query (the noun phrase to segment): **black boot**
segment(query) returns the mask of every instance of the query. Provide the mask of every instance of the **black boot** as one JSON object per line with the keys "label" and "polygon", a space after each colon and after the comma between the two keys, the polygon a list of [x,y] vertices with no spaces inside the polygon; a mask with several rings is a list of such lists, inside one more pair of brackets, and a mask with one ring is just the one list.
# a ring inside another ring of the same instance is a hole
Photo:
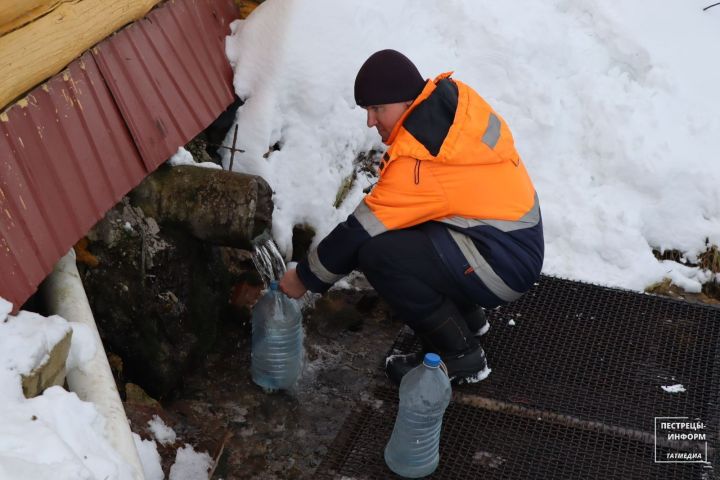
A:
{"label": "black boot", "polygon": [[409,354],[395,353],[391,353],[386,357],[385,366],[386,375],[394,384],[399,385],[402,376],[413,368],[419,365],[423,362],[425,354],[430,352],[437,353],[435,349],[430,345],[420,336],[415,332],[421,343],[421,351]]}
{"label": "black boot", "polygon": [[385,369],[386,375],[394,384],[399,385],[404,375],[423,362],[425,354],[432,351],[428,349],[423,349],[422,351],[408,354],[392,354],[387,357],[385,363]]}
{"label": "black boot", "polygon": [[462,315],[469,330],[474,336],[478,337],[484,335],[489,330],[490,326],[484,311],[480,306],[476,306],[473,310],[463,313]]}
{"label": "black boot", "polygon": [[474,383],[486,378],[490,371],[487,367],[487,363],[484,351],[470,331],[454,304],[447,299],[438,309],[416,326],[415,330],[422,340],[424,347],[424,352],[406,355],[389,356],[386,362],[386,374],[390,380],[399,385],[402,378],[407,372],[422,362],[425,352],[434,352],[440,355],[447,368],[450,379],[454,384]]}

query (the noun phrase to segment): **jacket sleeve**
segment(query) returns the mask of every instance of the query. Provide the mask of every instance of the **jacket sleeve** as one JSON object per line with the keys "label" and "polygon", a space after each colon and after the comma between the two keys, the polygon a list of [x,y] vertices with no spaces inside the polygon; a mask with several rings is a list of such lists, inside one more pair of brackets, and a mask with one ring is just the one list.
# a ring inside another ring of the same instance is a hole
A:
{"label": "jacket sleeve", "polygon": [[297,273],[306,288],[314,292],[323,293],[337,281],[357,267],[357,252],[367,240],[386,231],[405,228],[447,215],[448,203],[446,196],[432,173],[432,166],[408,157],[399,157],[386,167],[372,191],[363,199],[355,210],[345,221],[341,223],[309,253],[307,259],[298,264]]}

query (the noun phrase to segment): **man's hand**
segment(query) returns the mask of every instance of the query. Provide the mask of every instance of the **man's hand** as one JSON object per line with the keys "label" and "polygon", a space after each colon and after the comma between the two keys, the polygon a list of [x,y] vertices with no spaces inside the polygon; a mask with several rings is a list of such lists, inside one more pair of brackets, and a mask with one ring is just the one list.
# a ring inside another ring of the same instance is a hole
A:
{"label": "man's hand", "polygon": [[279,284],[280,290],[289,297],[292,298],[297,299],[301,297],[306,293],[307,289],[299,278],[295,269],[289,269],[283,276]]}

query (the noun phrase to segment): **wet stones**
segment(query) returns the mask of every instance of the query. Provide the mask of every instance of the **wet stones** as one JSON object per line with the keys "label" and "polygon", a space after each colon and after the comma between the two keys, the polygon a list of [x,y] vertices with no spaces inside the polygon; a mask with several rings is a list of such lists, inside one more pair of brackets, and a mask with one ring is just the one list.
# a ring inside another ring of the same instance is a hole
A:
{"label": "wet stones", "polygon": [[93,268],[80,264],[84,284],[100,333],[107,348],[123,359],[125,376],[139,384],[154,397],[162,398],[179,385],[184,373],[194,359],[202,355],[215,340],[220,310],[220,297],[224,288],[222,276],[215,273],[217,262],[211,248],[190,235],[178,229],[166,228],[160,229],[157,223],[124,200],[108,213],[89,234],[89,251],[99,259],[98,265]]}

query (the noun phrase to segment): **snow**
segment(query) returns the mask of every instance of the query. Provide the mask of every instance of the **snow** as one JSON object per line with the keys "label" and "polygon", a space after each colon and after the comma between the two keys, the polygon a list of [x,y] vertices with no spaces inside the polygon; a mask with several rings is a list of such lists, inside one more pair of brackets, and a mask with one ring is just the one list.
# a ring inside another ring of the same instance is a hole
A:
{"label": "snow", "polygon": [[673,384],[675,385],[665,386],[661,386],[661,387],[665,392],[672,393],[678,393],[685,392],[686,390],[682,384]]}
{"label": "snow", "polygon": [[170,166],[186,165],[190,165],[200,167],[214,169],[222,169],[222,166],[212,162],[196,162],[192,154],[183,147],[179,147],[178,150],[167,162]]}
{"label": "snow", "polygon": [[716,281],[712,272],[690,267],[671,261],[662,261],[661,264],[665,269],[665,276],[671,279],[673,283],[686,291],[696,293],[701,291],[701,285],[712,281]]}
{"label": "snow", "polygon": [[4,321],[7,317],[7,316],[12,310],[12,304],[6,300],[0,297],[0,321]]}
{"label": "snow", "polygon": [[448,70],[477,89],[508,122],[540,196],[545,228],[546,250],[544,272],[568,278],[640,290],[667,277],[690,292],[698,290],[707,273],[653,257],[652,249],[678,249],[692,262],[706,249],[705,241],[720,245],[720,169],[716,167],[720,148],[720,119],[715,112],[720,100],[720,69],[714,60],[720,36],[720,8],[701,11],[706,2],[695,0],[680,2],[642,0],[609,4],[589,0],[536,2],[493,2],[410,0],[383,2],[316,0],[266,0],[247,20],[235,22],[225,48],[235,72],[235,92],[246,101],[236,115],[244,153],[235,156],[235,169],[263,176],[274,190],[273,235],[289,258],[293,224],[308,223],[317,230],[316,243],[355,208],[371,180],[362,173],[339,208],[332,207],[340,184],[353,172],[353,161],[360,152],[384,149],[376,132],[365,127],[365,112],[353,103],[353,81],[358,68],[373,51],[393,47],[409,56],[427,79]]}
{"label": "snow", "polygon": [[69,371],[76,368],[82,370],[84,364],[93,358],[97,351],[96,341],[94,333],[89,326],[75,322],[67,322],[73,330],[71,342],[71,346],[66,363],[66,369]]}
{"label": "snow", "polygon": [[175,462],[170,471],[169,480],[207,480],[209,471],[212,467],[213,462],[210,456],[205,452],[199,453],[194,451],[191,445],[187,444],[177,450]]}
{"label": "snow", "polygon": [[[461,380],[461,383],[471,384],[480,382],[489,376],[492,370],[488,367],[485,367],[483,370],[471,376],[465,378]],[[451,381],[454,377],[451,377]]]}
{"label": "snow", "polygon": [[144,474],[145,480],[164,480],[165,476],[161,466],[161,458],[158,452],[156,443],[152,440],[144,440],[137,433],[132,433],[134,442],[140,459]]}
{"label": "snow", "polygon": [[46,317],[29,312],[22,311],[16,316],[9,316],[1,313],[8,308],[0,308],[0,351],[0,369],[18,376],[29,373],[35,368],[41,365],[49,358],[49,354],[53,347],[59,342],[71,331],[71,327],[65,320],[58,316]]}
{"label": "snow", "polygon": [[[80,331],[59,316],[46,317],[28,312],[21,312],[16,316],[9,315],[12,306],[0,298],[0,479],[51,480],[106,478],[112,480],[128,480],[132,478],[132,470],[104,438],[104,419],[91,403],[81,401],[75,393],[70,393],[60,387],[51,387],[38,397],[25,400],[21,384],[21,374],[30,372],[46,359],[50,350],[73,328],[74,333]],[[71,349],[77,361],[87,356],[87,348],[80,333],[77,340],[73,335]]]}
{"label": "snow", "polygon": [[154,414],[152,419],[148,421],[148,426],[156,440],[163,445],[173,444],[177,438],[175,431],[166,425],[162,419],[162,418]]}

